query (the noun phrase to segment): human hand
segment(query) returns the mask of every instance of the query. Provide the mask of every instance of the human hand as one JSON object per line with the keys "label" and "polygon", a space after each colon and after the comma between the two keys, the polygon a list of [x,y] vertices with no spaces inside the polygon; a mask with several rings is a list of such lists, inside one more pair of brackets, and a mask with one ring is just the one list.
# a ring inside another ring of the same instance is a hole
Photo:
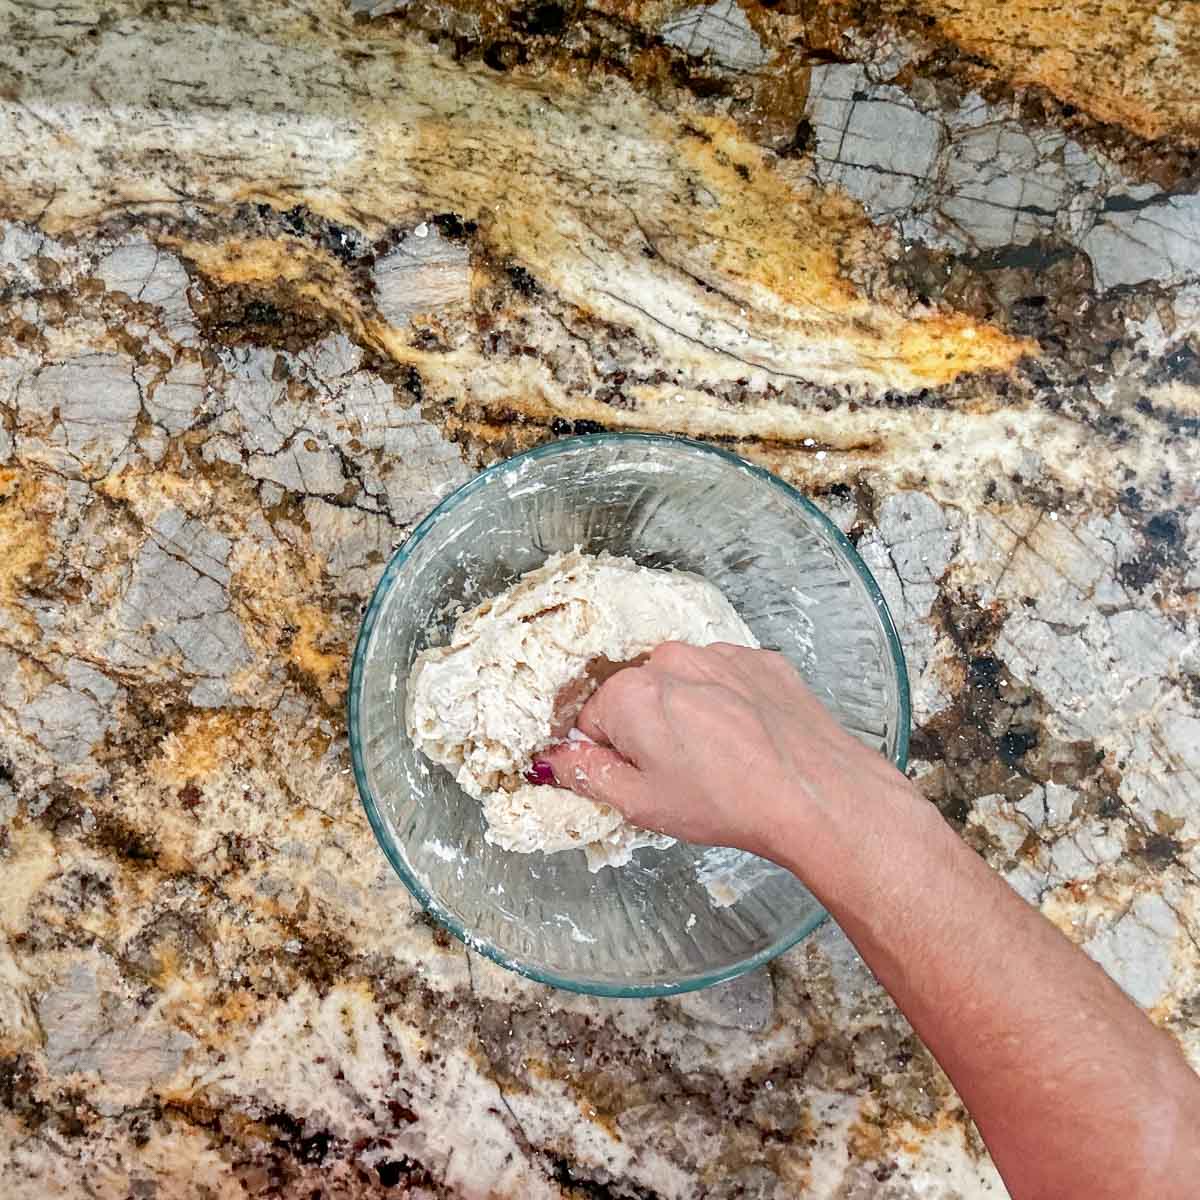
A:
{"label": "human hand", "polygon": [[775,860],[801,877],[846,933],[960,1090],[1013,1196],[1077,1198],[1192,1197],[1200,1174],[1200,1087],[1174,1041],[1151,1025],[1099,968],[991,870],[888,761],[841,729],[782,655],[724,644],[701,648],[671,642],[654,650],[644,665],[620,670],[600,686],[580,711],[575,726],[599,744],[568,742],[542,753],[560,785],[614,807],[636,824],[701,843],[733,845]]}
{"label": "human hand", "polygon": [[733,845],[774,859],[790,858],[811,822],[853,806],[873,778],[907,786],[901,775],[887,761],[843,731],[782,654],[721,643],[702,648],[676,642],[657,647],[643,665],[619,671],[597,690],[578,715],[575,726],[597,744],[566,742],[541,753],[558,785],[616,808],[637,825],[699,843]]}

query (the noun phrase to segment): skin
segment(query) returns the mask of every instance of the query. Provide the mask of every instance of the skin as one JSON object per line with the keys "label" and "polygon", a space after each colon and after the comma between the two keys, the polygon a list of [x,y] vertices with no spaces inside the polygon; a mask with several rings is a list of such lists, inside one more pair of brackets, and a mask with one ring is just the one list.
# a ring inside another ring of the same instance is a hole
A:
{"label": "skin", "polygon": [[1200,1178],[1200,1081],[1169,1036],[1158,1030],[1097,966],[985,865],[892,765],[842,730],[782,655],[721,644],[699,648],[672,642],[656,649],[643,665],[612,675],[585,705],[575,723],[598,744],[567,743],[542,756],[558,784],[617,808],[636,824],[699,843],[733,845],[771,859],[798,875],[831,913],[943,1067],[964,1100],[1015,1200],[1194,1200]]}

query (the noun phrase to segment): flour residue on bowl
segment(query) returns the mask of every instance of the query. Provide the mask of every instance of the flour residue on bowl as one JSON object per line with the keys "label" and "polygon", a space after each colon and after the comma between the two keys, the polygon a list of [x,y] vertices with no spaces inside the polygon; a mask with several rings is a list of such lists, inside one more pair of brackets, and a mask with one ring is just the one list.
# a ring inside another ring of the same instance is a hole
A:
{"label": "flour residue on bowl", "polygon": [[424,847],[435,857],[443,862],[450,863],[462,861],[462,855],[458,850],[436,839],[431,838],[424,843]]}
{"label": "flour residue on bowl", "polygon": [[559,912],[553,914],[549,919],[554,923],[569,929],[572,942],[584,944],[597,944],[598,938],[586,933],[565,913]]}
{"label": "flour residue on bowl", "polygon": [[777,869],[773,864],[733,847],[709,847],[696,864],[696,877],[708,893],[713,908],[729,907],[747,895]]}

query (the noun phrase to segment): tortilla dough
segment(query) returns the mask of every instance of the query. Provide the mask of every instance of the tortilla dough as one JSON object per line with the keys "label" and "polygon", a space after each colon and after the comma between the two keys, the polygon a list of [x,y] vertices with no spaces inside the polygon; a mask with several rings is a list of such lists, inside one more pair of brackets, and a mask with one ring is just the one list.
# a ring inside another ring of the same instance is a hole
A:
{"label": "tortilla dough", "polygon": [[666,641],[681,641],[700,646],[723,641],[757,648],[757,640],[716,586],[692,574],[640,567],[628,558],[586,555],[577,550],[552,556],[542,567],[524,575],[504,593],[482,603],[457,621],[449,644],[421,652],[408,680],[407,726],[415,745],[435,762],[449,768],[464,791],[481,800],[488,825],[487,839],[505,849],[524,853],[584,848],[591,870],[625,864],[637,846],[669,844],[670,840],[627,823],[616,810],[559,788],[529,784],[522,778],[536,753],[559,740],[596,686],[596,664],[625,664]]}

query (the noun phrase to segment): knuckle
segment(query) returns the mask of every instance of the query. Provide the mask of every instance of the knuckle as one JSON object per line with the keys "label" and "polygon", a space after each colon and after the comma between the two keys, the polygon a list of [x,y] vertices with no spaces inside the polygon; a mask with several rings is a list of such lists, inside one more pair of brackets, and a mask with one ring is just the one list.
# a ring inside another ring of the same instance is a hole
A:
{"label": "knuckle", "polygon": [[745,648],[729,642],[713,642],[706,648],[712,652],[720,655],[725,658],[734,659],[740,658],[746,652]]}
{"label": "knuckle", "polygon": [[585,705],[580,715],[584,722],[593,724],[608,736],[614,735],[626,726],[628,715],[643,710],[652,703],[657,687],[647,672],[639,669],[630,669],[619,672],[604,683]]}
{"label": "knuckle", "polygon": [[640,669],[629,669],[612,678],[606,686],[609,700],[621,704],[635,704],[657,692],[657,685],[651,674]]}
{"label": "knuckle", "polygon": [[653,664],[669,668],[681,665],[690,661],[694,658],[697,652],[697,648],[681,641],[672,641],[661,644],[653,651],[649,661]]}
{"label": "knuckle", "polygon": [[715,649],[727,654],[739,656],[754,652],[748,647],[737,643],[726,641],[718,641],[711,644],[711,648]]}

